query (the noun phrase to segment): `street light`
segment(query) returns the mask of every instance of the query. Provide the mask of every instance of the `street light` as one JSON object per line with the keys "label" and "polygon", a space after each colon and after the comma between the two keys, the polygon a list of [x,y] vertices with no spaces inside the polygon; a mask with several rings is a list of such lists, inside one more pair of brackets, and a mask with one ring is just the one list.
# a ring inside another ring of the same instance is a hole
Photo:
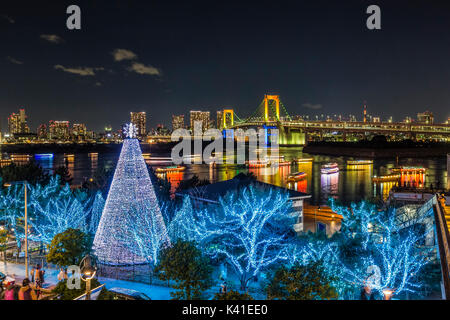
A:
{"label": "street light", "polygon": [[393,290],[389,288],[384,288],[382,292],[383,292],[383,300],[391,300],[392,297],[394,293],[394,290]]}
{"label": "street light", "polygon": [[88,254],[81,260],[80,265],[80,267],[81,279],[86,282],[86,296],[85,300],[90,300],[91,285],[91,281],[94,277],[96,273],[97,269],[95,265],[93,265],[91,256]]}
{"label": "street light", "polygon": [[29,278],[28,263],[28,229],[27,208],[27,181],[16,181],[8,184],[8,186],[17,185],[24,185],[24,199],[25,203],[24,203],[25,223],[25,227],[24,225],[25,231],[25,261],[26,277]]}

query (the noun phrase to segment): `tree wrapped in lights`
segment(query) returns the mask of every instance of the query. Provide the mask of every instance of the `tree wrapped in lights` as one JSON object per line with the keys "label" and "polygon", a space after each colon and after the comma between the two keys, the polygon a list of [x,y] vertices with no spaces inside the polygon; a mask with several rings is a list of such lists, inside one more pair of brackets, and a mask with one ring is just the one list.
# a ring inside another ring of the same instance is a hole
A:
{"label": "tree wrapped in lights", "polygon": [[100,191],[99,191],[94,196],[92,201],[88,201],[85,206],[85,210],[88,214],[89,221],[88,222],[88,233],[94,235],[95,235],[98,226],[100,221],[103,209],[105,205],[105,201]]}
{"label": "tree wrapped in lights", "polygon": [[[27,185],[28,200],[27,203],[28,211],[29,239],[33,241],[38,241],[49,244],[55,235],[64,231],[69,228],[79,229],[87,233],[91,233],[90,230],[96,228],[93,224],[99,223],[91,219],[89,224],[89,216],[97,214],[95,211],[101,211],[103,206],[104,200],[99,192],[94,196],[89,196],[86,192],[80,191],[72,191],[67,184],[61,187],[59,177],[57,176],[51,178],[48,184],[44,186],[39,184],[35,185]],[[14,186],[5,189],[0,195],[0,209],[4,214],[3,219],[8,227],[13,230],[19,246],[21,241],[24,237],[24,195],[23,186]]]}
{"label": "tree wrapped in lights", "polygon": [[[412,224],[407,228],[399,222],[397,210],[391,210],[374,214],[373,206],[362,203],[358,205],[353,204],[351,211],[345,209],[333,208],[344,215],[343,230],[338,238],[339,252],[333,252],[336,256],[335,260],[339,266],[342,280],[350,284],[362,286],[369,285],[372,289],[381,293],[385,289],[390,288],[398,295],[404,292],[417,292],[422,286],[419,280],[419,274],[424,266],[429,262],[429,257],[433,248],[423,247],[423,242],[427,235],[433,229],[424,230]],[[346,254],[345,249],[350,244],[353,248],[353,258]],[[425,215],[421,215],[416,222],[422,223]]]}
{"label": "tree wrapped in lights", "polygon": [[180,239],[190,241],[195,241],[200,242],[204,236],[199,234],[195,231],[196,225],[195,213],[189,196],[185,196],[181,207],[176,213],[172,220],[168,226],[168,233],[170,238],[174,241]]}
{"label": "tree wrapped in lights", "polygon": [[[153,267],[157,265],[160,251],[170,245],[169,237],[166,228],[160,229],[161,224],[160,217],[154,214],[151,214],[152,208],[148,208],[143,212],[149,212],[150,214],[141,214],[141,210],[135,207],[130,210],[133,213],[128,215],[129,221],[128,220],[129,231],[117,234],[117,239],[126,245],[127,245],[127,250],[133,254],[140,257],[145,260],[145,262]],[[137,224],[135,219],[133,218],[139,216],[141,217]],[[129,241],[131,235],[133,241]]]}
{"label": "tree wrapped in lights", "polygon": [[[412,229],[404,229],[396,223],[396,214],[394,209],[387,217],[377,219],[376,229],[375,234],[378,239],[372,243],[370,254],[364,260],[365,269],[361,270],[360,274],[356,274],[350,270],[346,270],[347,274],[352,277],[357,281],[364,281],[374,289],[381,292],[388,288],[393,290],[397,296],[403,292],[409,292],[413,293],[418,291],[422,285],[418,280],[418,274],[429,261],[429,255],[432,249],[424,247],[420,244],[431,230],[426,230],[420,233]],[[367,280],[368,271],[373,273]]]}
{"label": "tree wrapped in lights", "polygon": [[290,236],[295,236],[292,227],[294,218],[290,213],[291,205],[287,194],[270,189],[260,190],[255,187],[251,186],[236,193],[231,193],[220,199],[220,206],[215,210],[203,210],[195,212],[193,224],[186,220],[186,230],[192,232],[214,257],[223,256],[227,263],[231,265],[239,276],[242,290],[246,289],[250,280],[255,277],[263,270],[278,262],[288,260],[288,241]]}
{"label": "tree wrapped in lights", "polygon": [[[125,131],[128,138],[124,141],[113,179],[95,237],[93,247],[98,258],[101,263],[113,265],[126,265],[148,263],[150,257],[154,258],[154,242],[146,243],[149,237],[159,237],[162,243],[169,243],[165,225],[155,193],[138,141],[135,137],[135,131],[131,123]],[[146,236],[145,232],[150,232],[153,234]],[[138,248],[143,248],[142,252]]]}

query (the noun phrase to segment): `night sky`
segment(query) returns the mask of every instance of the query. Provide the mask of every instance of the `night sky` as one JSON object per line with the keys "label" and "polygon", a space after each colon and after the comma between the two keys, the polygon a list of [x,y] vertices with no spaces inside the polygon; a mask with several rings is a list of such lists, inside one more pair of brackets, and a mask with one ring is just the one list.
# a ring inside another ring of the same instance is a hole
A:
{"label": "night sky", "polygon": [[[0,11],[0,114],[3,132],[6,128],[6,116],[24,106],[32,129],[51,120],[68,120],[72,123],[86,123],[89,129],[99,131],[108,123],[116,129],[129,119],[129,111],[147,111],[150,128],[162,123],[170,127],[171,115],[184,113],[187,117],[190,109],[210,110],[214,120],[216,110],[229,105],[242,118],[253,113],[267,92],[278,94],[290,114],[354,114],[361,118],[363,100],[367,101],[369,113],[386,119],[390,115],[400,122],[407,115],[415,117],[417,112],[428,110],[433,111],[438,122],[443,122],[450,114],[450,3],[443,1],[331,1],[235,1],[183,2],[161,1],[43,1],[3,1]],[[382,30],[371,31],[366,28],[366,7],[371,4],[379,4],[382,14]],[[82,27],[80,31],[66,29],[66,7],[71,4],[80,5],[82,13]]]}

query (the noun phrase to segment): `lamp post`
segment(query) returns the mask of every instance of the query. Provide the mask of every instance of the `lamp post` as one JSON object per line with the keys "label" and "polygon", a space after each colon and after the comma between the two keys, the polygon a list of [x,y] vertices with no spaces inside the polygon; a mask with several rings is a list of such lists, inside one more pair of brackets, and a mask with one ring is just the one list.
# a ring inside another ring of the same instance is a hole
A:
{"label": "lamp post", "polygon": [[12,182],[8,185],[10,186],[15,185],[24,185],[24,215],[25,223],[24,221],[25,235],[25,263],[26,277],[29,278],[28,261],[28,228],[27,207],[27,182],[25,181],[15,181],[17,182]]}
{"label": "lamp post", "polygon": [[90,300],[91,286],[91,281],[94,277],[96,273],[97,269],[94,264],[93,266],[91,255],[87,254],[81,261],[80,263],[80,267],[81,279],[86,282],[86,296],[85,300]]}
{"label": "lamp post", "polygon": [[394,290],[393,290],[389,288],[384,288],[382,292],[383,292],[383,300],[391,300],[392,297],[394,293]]}

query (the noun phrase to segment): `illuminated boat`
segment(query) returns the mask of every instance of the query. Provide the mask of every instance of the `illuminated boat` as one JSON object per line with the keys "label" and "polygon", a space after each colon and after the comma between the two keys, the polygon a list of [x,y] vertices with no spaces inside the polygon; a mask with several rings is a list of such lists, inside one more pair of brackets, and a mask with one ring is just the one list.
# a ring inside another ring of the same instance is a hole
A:
{"label": "illuminated boat", "polygon": [[391,175],[374,176],[372,179],[373,182],[379,182],[377,183],[384,182],[396,182],[400,180],[401,176],[400,174],[389,174]]}
{"label": "illuminated boat", "polygon": [[306,178],[307,176],[308,175],[304,172],[297,172],[289,175],[287,180],[289,181],[287,182],[293,182],[301,180]]}
{"label": "illuminated boat", "polygon": [[294,160],[296,161],[294,162],[301,163],[308,163],[313,162],[313,158],[298,158]]}
{"label": "illuminated boat", "polygon": [[324,165],[322,165],[321,169],[321,173],[324,174],[330,174],[339,172],[339,168],[337,163],[328,163]]}
{"label": "illuminated boat", "polygon": [[55,154],[35,154],[35,159],[38,160],[48,160],[53,159],[54,155]]}
{"label": "illuminated boat", "polygon": [[155,169],[156,173],[160,173],[175,172],[181,172],[185,170],[187,168],[183,166],[169,166],[167,167],[160,167]]}
{"label": "illuminated boat", "polygon": [[368,165],[373,164],[373,160],[347,160],[347,165]]}
{"label": "illuminated boat", "polygon": [[270,164],[268,160],[249,160],[251,161],[247,161],[246,164],[248,167],[255,168],[261,168],[266,167]]}
{"label": "illuminated boat", "polygon": [[415,167],[404,166],[400,167],[394,168],[392,170],[393,173],[410,174],[423,174],[426,172],[426,168],[422,167]]}

